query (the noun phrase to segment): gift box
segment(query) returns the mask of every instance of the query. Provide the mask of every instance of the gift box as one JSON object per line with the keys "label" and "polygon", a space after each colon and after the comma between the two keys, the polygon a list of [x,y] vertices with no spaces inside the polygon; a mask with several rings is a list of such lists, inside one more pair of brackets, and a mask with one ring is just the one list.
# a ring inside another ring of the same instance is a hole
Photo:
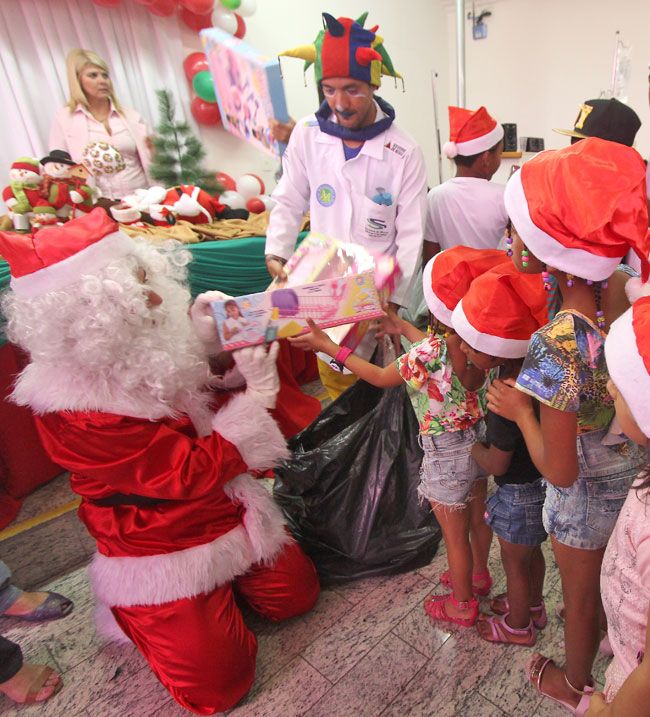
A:
{"label": "gift box", "polygon": [[214,81],[216,96],[223,126],[229,132],[270,154],[281,157],[286,145],[271,138],[269,124],[272,118],[286,123],[289,119],[278,59],[263,54],[241,40],[218,28],[209,28],[200,32],[210,71]]}

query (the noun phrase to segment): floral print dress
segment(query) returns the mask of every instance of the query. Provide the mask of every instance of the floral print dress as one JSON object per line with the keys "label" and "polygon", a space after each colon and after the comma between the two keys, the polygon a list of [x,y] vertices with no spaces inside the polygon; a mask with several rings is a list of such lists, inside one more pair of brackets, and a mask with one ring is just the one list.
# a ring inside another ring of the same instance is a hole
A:
{"label": "floral print dress", "polygon": [[413,345],[408,352],[397,359],[396,364],[399,374],[412,390],[412,400],[419,424],[421,434],[434,435],[466,429],[472,426],[485,415],[485,388],[475,391],[467,391],[453,371],[445,339],[437,334],[431,334],[421,341]]}

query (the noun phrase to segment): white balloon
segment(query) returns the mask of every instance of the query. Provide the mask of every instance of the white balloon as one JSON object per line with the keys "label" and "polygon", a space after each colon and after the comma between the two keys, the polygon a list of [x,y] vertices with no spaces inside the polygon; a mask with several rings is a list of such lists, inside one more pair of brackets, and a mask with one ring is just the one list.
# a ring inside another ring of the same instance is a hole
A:
{"label": "white balloon", "polygon": [[258,178],[250,174],[244,174],[237,179],[236,186],[237,191],[247,200],[258,196],[262,192],[264,191],[264,187]]}
{"label": "white balloon", "polygon": [[213,13],[212,20],[214,25],[233,35],[237,29],[238,24],[235,14],[219,5],[217,5]]}
{"label": "white balloon", "polygon": [[276,202],[270,195],[264,194],[259,195],[259,199],[264,203],[266,211],[271,211],[276,204]]}
{"label": "white balloon", "polygon": [[229,190],[222,193],[219,198],[219,202],[233,209],[246,209],[246,199],[238,192]]}
{"label": "white balloon", "polygon": [[255,13],[257,4],[256,0],[241,0],[241,4],[237,10],[237,13],[243,17],[249,17]]}

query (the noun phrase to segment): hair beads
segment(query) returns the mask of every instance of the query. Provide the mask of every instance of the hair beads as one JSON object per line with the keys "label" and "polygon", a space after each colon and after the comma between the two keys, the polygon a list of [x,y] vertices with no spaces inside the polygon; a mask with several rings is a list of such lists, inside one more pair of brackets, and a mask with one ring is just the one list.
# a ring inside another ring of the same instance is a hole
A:
{"label": "hair beads", "polygon": [[529,259],[530,255],[528,250],[525,247],[521,252],[521,260],[523,268],[527,268],[529,264]]}

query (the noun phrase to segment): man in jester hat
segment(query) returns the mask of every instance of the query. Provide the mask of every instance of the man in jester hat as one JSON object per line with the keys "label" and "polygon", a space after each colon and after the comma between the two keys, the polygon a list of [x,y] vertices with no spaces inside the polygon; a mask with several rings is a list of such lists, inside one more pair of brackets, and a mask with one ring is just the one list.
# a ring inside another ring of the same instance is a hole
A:
{"label": "man in jester hat", "polygon": [[[402,275],[389,299],[392,310],[408,304],[410,282],[420,262],[426,206],[426,174],[422,152],[414,140],[395,126],[393,107],[375,94],[383,74],[399,77],[375,28],[364,29],[367,12],[356,21],[323,13],[325,26],[312,44],[285,51],[280,54],[305,59],[306,68],[313,64],[316,78],[325,99],[317,112],[297,121],[283,158],[283,175],[273,195],[276,205],[271,212],[266,243],[266,264],[272,277],[282,277],[284,264],[292,252],[303,215],[309,210],[313,230],[343,241],[355,242],[373,251],[396,256]],[[321,379],[333,398],[354,381],[354,377],[335,373],[325,361],[319,361]],[[369,332],[355,352],[368,359],[374,350],[374,334]]]}

